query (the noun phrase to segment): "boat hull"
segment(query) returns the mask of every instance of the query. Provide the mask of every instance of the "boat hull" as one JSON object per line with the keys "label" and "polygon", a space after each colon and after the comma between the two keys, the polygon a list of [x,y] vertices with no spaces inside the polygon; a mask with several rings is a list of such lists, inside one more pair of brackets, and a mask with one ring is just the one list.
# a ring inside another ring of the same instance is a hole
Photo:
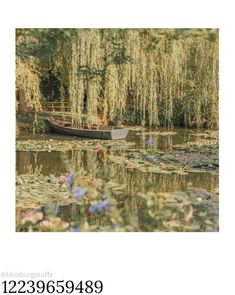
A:
{"label": "boat hull", "polygon": [[46,119],[47,122],[53,131],[59,134],[61,134],[73,136],[90,138],[97,139],[111,140],[120,139],[125,139],[127,135],[129,130],[126,128],[120,128],[105,130],[99,129],[101,130],[85,129],[78,129],[76,128],[63,126],[58,124],[56,120]]}

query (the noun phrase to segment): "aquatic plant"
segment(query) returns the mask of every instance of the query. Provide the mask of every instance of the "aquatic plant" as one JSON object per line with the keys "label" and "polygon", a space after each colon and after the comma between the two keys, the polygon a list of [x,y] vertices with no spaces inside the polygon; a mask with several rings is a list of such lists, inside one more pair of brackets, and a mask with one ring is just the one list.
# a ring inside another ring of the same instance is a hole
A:
{"label": "aquatic plant", "polygon": [[[62,153],[65,174],[61,175],[42,175],[42,171],[36,168],[19,175],[16,180],[17,202],[17,230],[22,231],[218,231],[218,194],[215,190],[218,185],[218,145],[214,134],[204,132],[192,137],[201,139],[199,140],[177,145],[170,151],[151,149],[127,149],[117,145],[121,150],[110,150],[110,143],[99,141],[92,143],[84,140],[78,150]],[[41,141],[27,141],[19,148],[35,149],[35,146],[48,147],[47,140],[43,145]],[[62,145],[60,141],[49,141],[51,146],[50,150],[56,150]],[[69,215],[60,213],[61,208],[69,211]],[[187,176],[195,172],[193,179]],[[96,150],[97,142],[102,149]],[[72,182],[67,182],[68,176],[72,178]]]}
{"label": "aquatic plant", "polygon": [[107,198],[102,201],[98,203],[96,203],[89,207],[88,211],[92,214],[97,211],[100,212],[107,210],[110,210],[108,209],[112,208],[112,206]]}
{"label": "aquatic plant", "polygon": [[156,157],[153,155],[149,155],[148,157],[147,155],[147,160],[151,162],[152,162],[156,161]]}
{"label": "aquatic plant", "polygon": [[83,198],[85,194],[86,190],[85,188],[81,187],[73,187],[72,189],[72,193],[73,197],[79,200]]}
{"label": "aquatic plant", "polygon": [[153,138],[152,137],[148,137],[146,141],[146,143],[149,147],[150,146],[153,144]]}

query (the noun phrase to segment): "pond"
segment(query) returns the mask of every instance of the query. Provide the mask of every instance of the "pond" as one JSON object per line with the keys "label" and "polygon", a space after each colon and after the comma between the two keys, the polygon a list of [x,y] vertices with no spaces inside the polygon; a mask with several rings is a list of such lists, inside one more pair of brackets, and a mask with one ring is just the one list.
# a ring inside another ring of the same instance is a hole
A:
{"label": "pond", "polygon": [[[151,131],[141,128],[133,127],[125,141],[104,141],[62,136],[51,134],[24,135],[17,138],[16,147],[16,230],[21,231],[218,231],[218,187],[219,183],[218,132],[209,130],[181,129]],[[67,182],[69,176],[73,181]]]}

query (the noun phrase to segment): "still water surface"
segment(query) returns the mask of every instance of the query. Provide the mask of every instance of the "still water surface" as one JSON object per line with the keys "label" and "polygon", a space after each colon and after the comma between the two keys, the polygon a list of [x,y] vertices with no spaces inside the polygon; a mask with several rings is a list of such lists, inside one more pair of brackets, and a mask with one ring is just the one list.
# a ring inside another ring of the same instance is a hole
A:
{"label": "still water surface", "polygon": [[[151,183],[153,184],[158,192],[166,192],[185,191],[189,185],[198,188],[202,188],[211,192],[218,188],[218,173],[208,171],[197,173],[190,173],[187,175],[169,174],[165,174],[150,172],[142,172],[135,169],[130,169],[120,164],[110,161],[110,155],[119,156],[126,153],[125,148],[115,148],[115,142],[113,146],[104,149],[92,150],[70,150],[67,154],[69,159],[77,169],[81,169],[91,176],[97,178],[111,178],[121,184],[125,184],[127,192],[131,195],[140,187],[144,187]],[[39,172],[44,175],[55,175],[59,177],[66,172],[67,168],[61,157],[62,153],[57,151],[17,151],[16,156],[16,167],[17,175],[38,173]],[[140,150],[157,151],[171,151],[173,146],[177,144],[181,144],[195,140],[195,133],[202,132],[188,129],[175,129],[176,134],[162,136],[154,134],[148,135],[140,131],[130,131],[128,135],[127,142],[133,142],[133,147],[136,151]],[[79,220],[79,207],[72,205],[61,206],[42,208],[46,212],[54,211],[52,213],[68,221]],[[40,135],[28,135],[22,136],[17,140],[39,140],[49,139],[68,141],[76,139],[73,137],[61,136],[53,134],[42,134]],[[146,143],[151,137],[151,147]],[[87,139],[76,138],[78,141]]]}

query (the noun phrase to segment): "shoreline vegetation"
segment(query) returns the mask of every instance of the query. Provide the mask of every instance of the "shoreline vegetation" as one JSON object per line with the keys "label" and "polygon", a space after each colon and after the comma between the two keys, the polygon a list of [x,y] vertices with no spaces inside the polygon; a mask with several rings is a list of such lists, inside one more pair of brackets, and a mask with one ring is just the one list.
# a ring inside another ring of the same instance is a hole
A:
{"label": "shoreline vegetation", "polygon": [[44,100],[55,100],[71,104],[71,118],[74,126],[79,126],[83,123],[82,114],[86,114],[85,118],[86,124],[92,124],[98,115],[106,124],[111,122],[117,124],[140,124],[144,126],[154,127],[161,126],[169,128],[175,126],[193,127],[218,128],[218,108],[219,34],[218,29],[16,29],[16,78],[17,106],[18,110],[42,112]]}

